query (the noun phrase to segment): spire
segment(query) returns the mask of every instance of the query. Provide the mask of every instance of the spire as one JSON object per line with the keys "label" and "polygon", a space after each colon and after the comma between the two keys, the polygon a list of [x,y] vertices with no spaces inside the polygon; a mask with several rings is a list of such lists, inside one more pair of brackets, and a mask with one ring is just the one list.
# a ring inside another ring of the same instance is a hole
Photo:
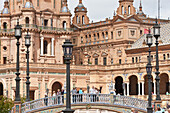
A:
{"label": "spire", "polygon": [[4,8],[8,8],[8,2],[9,4],[8,0],[5,0],[4,3]]}
{"label": "spire", "polygon": [[63,0],[63,4],[62,7],[61,12],[65,13],[69,12],[69,10],[67,6],[67,0]]}
{"label": "spire", "polygon": [[141,0],[140,1],[139,11],[142,11],[142,5]]}
{"label": "spire", "polygon": [[9,4],[8,0],[5,0],[4,3],[4,9],[2,10],[2,14],[9,14]]}
{"label": "spire", "polygon": [[82,0],[79,0],[79,4],[82,4]]}

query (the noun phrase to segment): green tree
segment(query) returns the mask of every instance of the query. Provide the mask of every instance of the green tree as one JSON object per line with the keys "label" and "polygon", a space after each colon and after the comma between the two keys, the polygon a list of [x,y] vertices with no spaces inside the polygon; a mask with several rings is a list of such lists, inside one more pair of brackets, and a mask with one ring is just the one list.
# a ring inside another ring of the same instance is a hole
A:
{"label": "green tree", "polygon": [[12,107],[14,106],[14,102],[12,101],[13,100],[4,96],[0,96],[0,113],[9,113],[7,112],[11,111]]}

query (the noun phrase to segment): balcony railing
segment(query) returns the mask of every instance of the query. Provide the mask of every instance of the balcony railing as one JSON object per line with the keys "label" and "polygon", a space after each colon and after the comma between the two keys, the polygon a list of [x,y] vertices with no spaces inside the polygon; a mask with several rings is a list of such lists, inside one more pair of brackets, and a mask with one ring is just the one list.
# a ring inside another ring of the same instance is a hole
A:
{"label": "balcony railing", "polygon": [[[22,26],[21,24],[22,28],[27,28],[28,30],[28,28],[32,29],[45,30],[51,31],[62,32],[72,32],[73,30],[73,28],[58,28],[54,27],[42,26],[38,26],[34,24],[22,24]],[[14,32],[14,28],[12,29],[0,29],[0,33],[10,33]]]}

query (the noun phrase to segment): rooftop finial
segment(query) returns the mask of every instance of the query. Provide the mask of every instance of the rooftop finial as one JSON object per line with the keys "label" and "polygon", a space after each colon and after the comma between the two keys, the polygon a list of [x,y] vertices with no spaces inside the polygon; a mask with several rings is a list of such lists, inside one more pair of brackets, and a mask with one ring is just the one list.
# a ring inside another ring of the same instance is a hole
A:
{"label": "rooftop finial", "polygon": [[140,3],[139,10],[142,11],[142,4],[141,0],[140,1]]}
{"label": "rooftop finial", "polygon": [[82,0],[79,0],[79,4],[82,4]]}

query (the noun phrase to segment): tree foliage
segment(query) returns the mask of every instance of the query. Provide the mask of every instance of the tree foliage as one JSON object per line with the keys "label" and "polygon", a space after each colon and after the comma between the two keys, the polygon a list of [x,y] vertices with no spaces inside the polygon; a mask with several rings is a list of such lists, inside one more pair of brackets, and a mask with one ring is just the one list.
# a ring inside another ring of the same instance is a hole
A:
{"label": "tree foliage", "polygon": [[9,110],[10,112],[13,106],[14,106],[14,102],[12,101],[13,100],[4,96],[0,96],[0,113],[9,113]]}

